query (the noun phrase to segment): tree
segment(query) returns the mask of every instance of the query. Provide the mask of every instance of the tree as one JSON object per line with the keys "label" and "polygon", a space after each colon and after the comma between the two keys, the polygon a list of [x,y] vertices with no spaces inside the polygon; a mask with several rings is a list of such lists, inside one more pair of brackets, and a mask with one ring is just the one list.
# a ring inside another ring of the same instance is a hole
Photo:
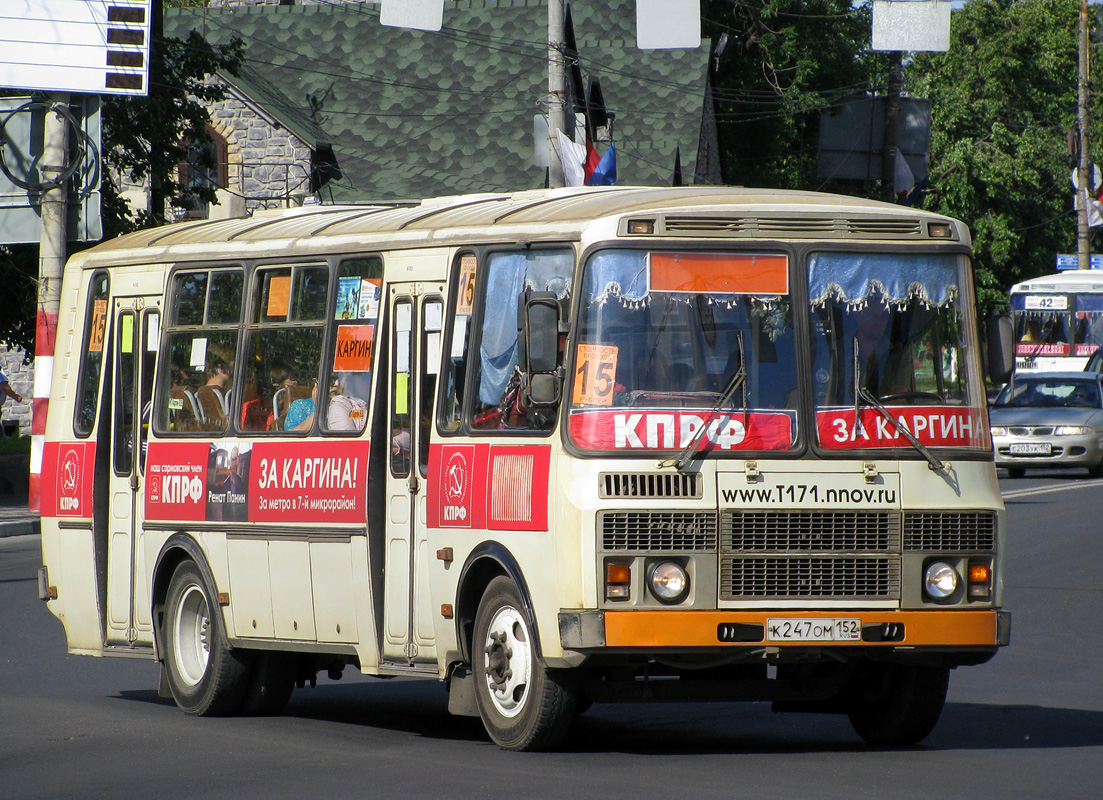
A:
{"label": "tree", "polygon": [[864,94],[876,88],[879,75],[886,75],[887,59],[869,50],[871,17],[869,6],[853,6],[849,0],[706,0],[702,4],[703,30],[717,42],[726,35],[726,46],[715,62],[714,82],[724,177],[727,183],[783,188],[824,188],[852,194],[876,188],[852,182],[825,185],[817,177],[819,118],[849,96]]}
{"label": "tree", "polygon": [[[192,199],[216,203],[214,186],[185,186],[176,179],[178,166],[187,156],[189,146],[211,142],[205,128],[210,119],[204,103],[223,97],[224,87],[208,82],[209,76],[221,70],[235,75],[243,57],[243,46],[239,38],[224,46],[211,46],[194,30],[186,41],[155,35],[151,37],[149,96],[105,96],[102,107],[102,215],[105,238],[112,238],[124,232],[163,224],[165,203],[182,208]],[[38,245],[0,246],[0,280],[11,292],[9,301],[0,305],[0,342],[24,349],[29,354],[34,351],[38,265]],[[124,176],[137,184],[147,180],[153,194],[149,209],[132,209],[121,195],[120,179]],[[197,148],[200,166],[212,168],[208,149]],[[152,25],[159,30],[160,3],[154,1]],[[71,245],[76,250],[88,245]],[[166,0],[171,6],[180,0]]]}
{"label": "tree", "polygon": [[[189,147],[212,142],[205,126],[211,121],[205,104],[225,97],[225,87],[207,79],[220,70],[235,75],[243,59],[243,43],[236,38],[226,45],[212,46],[196,31],[191,31],[186,41],[157,35],[152,40],[149,83],[150,91],[147,97],[112,97],[105,99],[103,107],[103,206],[104,231],[107,238],[131,230],[163,224],[165,203],[184,208],[192,198],[208,203],[217,202],[214,187],[206,185],[187,186],[176,179],[178,165],[188,157]],[[117,180],[124,175],[136,184],[148,181],[151,197],[149,209],[132,210],[122,198]],[[199,166],[213,169],[209,148],[196,147]],[[160,4],[155,2],[152,27],[160,31]]]}
{"label": "tree", "polygon": [[970,0],[952,15],[950,50],[944,53],[918,54],[905,69],[905,87],[911,94],[932,100],[931,179],[924,207],[965,220],[973,230],[978,286],[983,301],[1005,299],[1007,291],[1014,282],[1054,271],[1056,253],[1075,252],[1076,219],[1070,175],[1074,162],[1067,149],[1067,133],[1076,124],[1077,30],[1079,0]]}

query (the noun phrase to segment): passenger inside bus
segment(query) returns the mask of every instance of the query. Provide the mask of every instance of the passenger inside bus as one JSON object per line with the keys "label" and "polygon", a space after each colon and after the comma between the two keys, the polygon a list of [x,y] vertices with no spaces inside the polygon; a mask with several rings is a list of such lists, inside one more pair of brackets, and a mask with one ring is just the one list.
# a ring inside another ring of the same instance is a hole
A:
{"label": "passenger inside bus", "polygon": [[318,394],[318,382],[315,378],[311,383],[311,393],[309,397],[304,397],[293,400],[290,405],[280,424],[280,429],[287,431],[309,431],[313,424]]}
{"label": "passenger inside bus", "polygon": [[208,379],[205,384],[199,387],[196,394],[200,409],[205,421],[205,428],[209,431],[222,431],[226,429],[228,396],[232,379],[230,369],[226,362],[215,357],[208,361]]}

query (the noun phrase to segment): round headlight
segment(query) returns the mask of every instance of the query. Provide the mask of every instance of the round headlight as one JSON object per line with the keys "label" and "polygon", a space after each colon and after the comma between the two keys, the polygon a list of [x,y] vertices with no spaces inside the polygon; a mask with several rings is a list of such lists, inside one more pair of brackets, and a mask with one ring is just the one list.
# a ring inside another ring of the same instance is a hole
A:
{"label": "round headlight", "polygon": [[662,561],[652,565],[648,572],[648,586],[653,596],[661,602],[666,603],[676,603],[681,601],[687,594],[689,586],[689,577],[685,569],[681,564],[671,561]]}
{"label": "round headlight", "polygon": [[924,579],[924,587],[927,594],[932,598],[938,600],[944,599],[954,594],[958,586],[958,574],[952,566],[943,562],[934,562],[927,567]]}

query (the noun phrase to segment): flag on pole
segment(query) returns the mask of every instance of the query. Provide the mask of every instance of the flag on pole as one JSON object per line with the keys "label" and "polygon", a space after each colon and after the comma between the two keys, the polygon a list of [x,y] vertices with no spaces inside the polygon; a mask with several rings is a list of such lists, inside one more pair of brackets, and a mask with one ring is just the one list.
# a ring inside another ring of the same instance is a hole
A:
{"label": "flag on pole", "polygon": [[586,159],[586,148],[572,140],[561,130],[556,131],[563,171],[564,185],[569,186],[584,186],[585,176],[583,165]]}
{"label": "flag on pole", "polygon": [[584,181],[588,186],[591,176],[598,165],[600,160],[596,150],[593,145],[591,140],[588,136],[585,143],[586,153],[586,157],[584,165]]}
{"label": "flag on pole", "polygon": [[611,141],[609,146],[601,158],[589,179],[587,185],[595,186],[604,185],[611,185],[616,182],[617,176],[615,146]]}

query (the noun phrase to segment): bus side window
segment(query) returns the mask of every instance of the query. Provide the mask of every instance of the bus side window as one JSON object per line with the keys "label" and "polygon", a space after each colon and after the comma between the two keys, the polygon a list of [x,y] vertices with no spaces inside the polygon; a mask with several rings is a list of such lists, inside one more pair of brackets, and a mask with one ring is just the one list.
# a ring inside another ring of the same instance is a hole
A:
{"label": "bus side window", "polygon": [[308,432],[314,425],[317,392],[313,391],[320,377],[322,348],[325,326],[325,302],[330,278],[328,265],[302,265],[258,269],[253,278],[254,314],[249,324],[245,346],[248,362],[240,404],[233,406],[241,430],[247,433],[277,431]]}
{"label": "bus side window", "polygon": [[456,267],[458,271],[453,297],[455,311],[450,329],[443,332],[447,339],[448,352],[443,361],[441,402],[439,416],[440,430],[447,433],[459,431],[465,394],[465,383],[468,360],[468,346],[470,335],[470,323],[474,297],[477,262],[476,256],[469,253],[460,255]]}
{"label": "bus side window", "polygon": [[335,326],[328,362],[329,373],[326,393],[319,391],[320,401],[324,396],[325,410],[322,428],[331,433],[358,433],[365,428],[371,396],[372,373],[381,293],[382,260],[377,257],[361,257],[343,261],[338,268],[338,284],[333,307],[329,315]]}
{"label": "bus side window", "polygon": [[192,434],[197,433],[220,434],[228,430],[232,388],[237,355],[238,335],[244,279],[240,268],[175,272],[168,295],[168,312],[162,328],[163,347],[160,351],[166,367],[160,371],[153,401],[153,426],[158,433]]}
{"label": "bus side window", "polygon": [[92,276],[85,320],[84,346],[74,428],[78,435],[86,436],[91,432],[96,420],[99,394],[99,383],[102,370],[108,317],[108,277],[106,272],[97,272]]}
{"label": "bus side window", "polygon": [[574,253],[572,249],[520,250],[491,252],[481,270],[486,279],[479,284],[479,297],[484,301],[478,332],[478,350],[472,374],[474,398],[470,427],[479,430],[548,431],[555,425],[556,409],[549,407],[530,409],[525,407],[521,397],[521,375],[518,367],[519,347],[518,312],[520,294],[526,290],[551,291],[564,300],[569,295],[574,267]]}

